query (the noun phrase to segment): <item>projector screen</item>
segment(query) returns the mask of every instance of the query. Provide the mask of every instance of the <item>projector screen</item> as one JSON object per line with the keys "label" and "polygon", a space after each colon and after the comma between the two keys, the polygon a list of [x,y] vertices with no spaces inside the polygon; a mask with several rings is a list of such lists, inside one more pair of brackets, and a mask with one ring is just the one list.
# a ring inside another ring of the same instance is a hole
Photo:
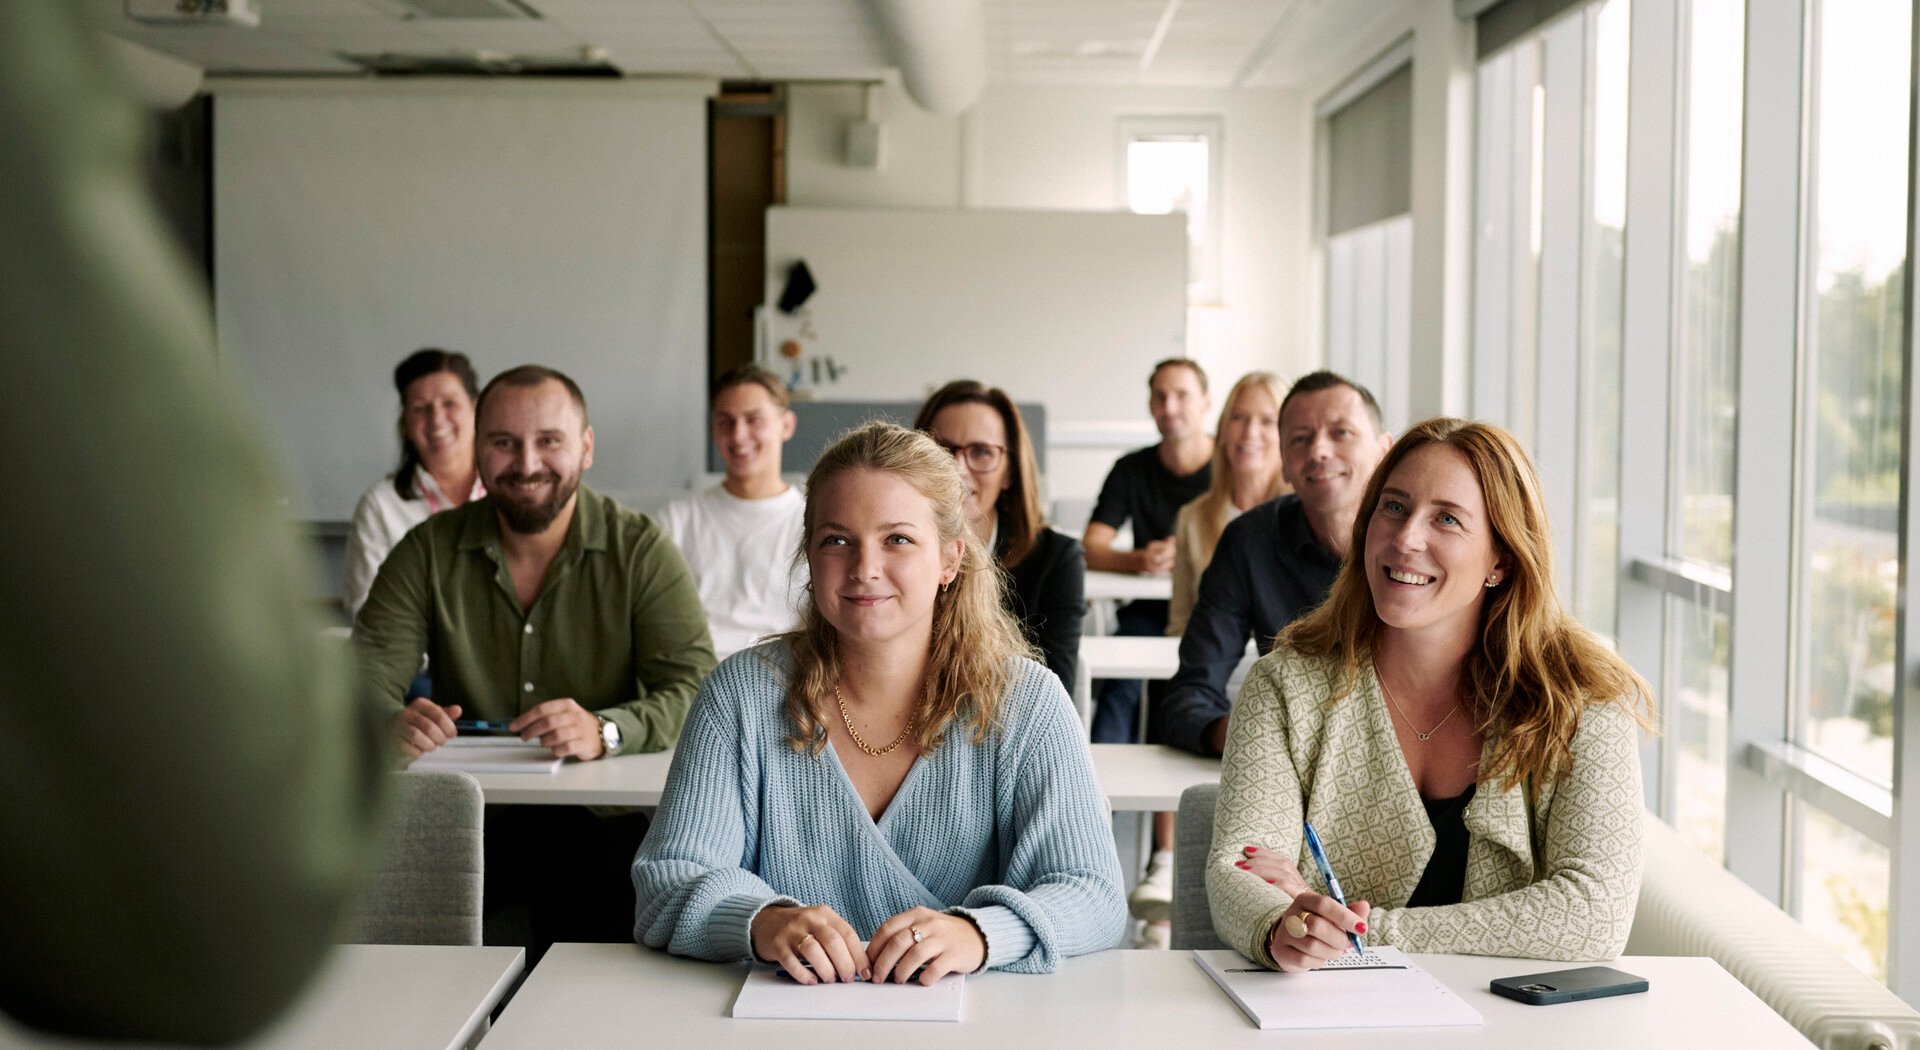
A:
{"label": "projector screen", "polygon": [[215,102],[215,307],[221,359],[252,383],[296,470],[290,514],[323,521],[348,519],[360,492],[396,466],[398,400],[390,382],[393,365],[416,348],[436,346],[469,354],[482,380],[516,363],[544,363],[571,374],[584,388],[598,442],[587,485],[613,493],[680,487],[701,470],[705,437],[706,321],[706,83],[464,82],[340,84],[294,81],[223,84]]}

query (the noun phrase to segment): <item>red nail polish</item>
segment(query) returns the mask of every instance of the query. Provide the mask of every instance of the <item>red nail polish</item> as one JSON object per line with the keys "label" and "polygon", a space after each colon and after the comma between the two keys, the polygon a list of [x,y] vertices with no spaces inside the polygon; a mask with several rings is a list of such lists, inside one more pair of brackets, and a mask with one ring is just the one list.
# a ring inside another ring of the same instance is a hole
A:
{"label": "red nail polish", "polygon": [[1356,923],[1356,932],[1364,935],[1367,931],[1366,923],[1363,921]]}
{"label": "red nail polish", "polygon": [[1266,879],[1265,881],[1270,884],[1276,884],[1274,879]]}
{"label": "red nail polish", "polygon": [[1250,869],[1250,865],[1245,861],[1238,861],[1235,866],[1242,869]]}
{"label": "red nail polish", "polygon": [[1254,846],[1248,846],[1244,848],[1246,853],[1250,854],[1258,852],[1258,847]]}

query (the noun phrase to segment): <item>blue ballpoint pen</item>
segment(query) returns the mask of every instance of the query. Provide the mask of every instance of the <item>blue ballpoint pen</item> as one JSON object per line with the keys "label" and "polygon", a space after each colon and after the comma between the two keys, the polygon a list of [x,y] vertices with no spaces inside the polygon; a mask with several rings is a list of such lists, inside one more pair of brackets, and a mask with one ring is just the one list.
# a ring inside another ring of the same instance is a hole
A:
{"label": "blue ballpoint pen", "polygon": [[[1347,903],[1343,891],[1337,878],[1331,868],[1318,835],[1310,822],[1303,822],[1306,840],[1309,850],[1332,897],[1344,907]],[[1354,952],[1364,952],[1363,946],[1357,935],[1349,930],[1348,935]]]}

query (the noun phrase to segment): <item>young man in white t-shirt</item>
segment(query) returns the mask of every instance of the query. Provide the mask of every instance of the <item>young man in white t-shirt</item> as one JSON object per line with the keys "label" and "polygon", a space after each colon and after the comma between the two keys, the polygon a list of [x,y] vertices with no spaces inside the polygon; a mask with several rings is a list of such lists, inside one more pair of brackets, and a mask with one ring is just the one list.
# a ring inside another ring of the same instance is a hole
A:
{"label": "young man in white t-shirt", "polygon": [[796,421],[784,383],[767,369],[749,364],[730,371],[717,380],[711,406],[711,435],[727,467],[724,481],[709,490],[671,502],[658,519],[690,565],[707,616],[716,656],[723,659],[762,637],[795,628],[805,583],[805,566],[795,558],[801,538],[804,501],[798,490],[782,480],[782,445],[794,435]]}

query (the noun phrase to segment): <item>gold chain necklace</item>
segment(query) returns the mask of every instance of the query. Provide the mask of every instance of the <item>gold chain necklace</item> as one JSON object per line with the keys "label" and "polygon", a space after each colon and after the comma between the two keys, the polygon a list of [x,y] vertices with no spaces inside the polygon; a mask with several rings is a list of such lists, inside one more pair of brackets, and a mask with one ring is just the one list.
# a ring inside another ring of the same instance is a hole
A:
{"label": "gold chain necklace", "polygon": [[1425,732],[1419,730],[1393,697],[1376,666],[1376,678],[1383,695],[1406,723],[1419,741],[1425,742],[1458,712],[1460,705],[1457,701],[1442,720],[1431,729]]}
{"label": "gold chain necklace", "polygon": [[883,748],[875,748],[864,741],[856,730],[838,686],[836,684],[835,689],[836,700],[846,728],[854,744],[863,752],[872,757],[884,757],[900,747],[914,730],[914,719],[910,716],[905,727],[892,743]]}

